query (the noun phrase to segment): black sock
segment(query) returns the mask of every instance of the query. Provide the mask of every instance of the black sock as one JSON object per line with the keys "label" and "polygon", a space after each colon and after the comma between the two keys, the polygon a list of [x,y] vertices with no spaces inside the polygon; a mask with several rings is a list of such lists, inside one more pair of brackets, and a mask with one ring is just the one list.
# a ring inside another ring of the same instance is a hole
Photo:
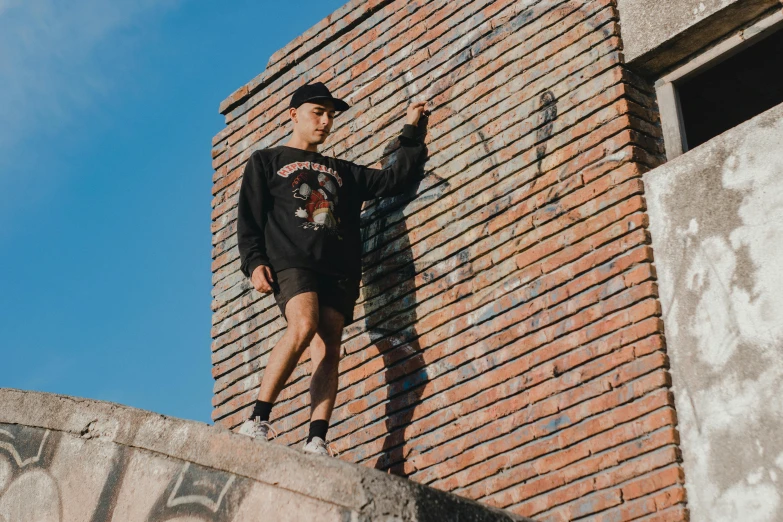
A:
{"label": "black sock", "polygon": [[256,401],[254,407],[253,411],[250,417],[252,419],[258,417],[263,421],[269,421],[270,416],[273,405],[273,403],[261,401]]}
{"label": "black sock", "polygon": [[325,441],[328,428],[328,420],[315,420],[311,421],[309,429],[309,435],[306,442],[310,442],[314,437],[319,437]]}

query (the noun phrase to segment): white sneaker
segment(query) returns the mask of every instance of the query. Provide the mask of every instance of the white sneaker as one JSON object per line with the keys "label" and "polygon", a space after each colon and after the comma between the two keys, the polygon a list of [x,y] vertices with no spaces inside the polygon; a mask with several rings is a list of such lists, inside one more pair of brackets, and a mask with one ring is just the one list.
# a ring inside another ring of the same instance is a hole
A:
{"label": "white sneaker", "polygon": [[322,438],[318,437],[313,437],[311,441],[304,444],[302,451],[306,453],[318,455],[331,456],[335,456],[335,452]]}
{"label": "white sneaker", "polygon": [[237,433],[261,440],[265,442],[269,441],[269,432],[271,431],[276,438],[277,434],[268,421],[262,421],[258,416],[252,419],[249,419],[243,423]]}

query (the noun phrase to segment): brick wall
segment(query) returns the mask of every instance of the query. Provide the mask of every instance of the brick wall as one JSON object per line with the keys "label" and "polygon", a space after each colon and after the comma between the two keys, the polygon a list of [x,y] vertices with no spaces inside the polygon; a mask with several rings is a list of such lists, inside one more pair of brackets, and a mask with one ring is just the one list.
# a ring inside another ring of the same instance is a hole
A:
{"label": "brick wall", "polygon": [[[352,1],[271,57],[265,71],[221,104],[228,126],[213,139],[213,359],[215,421],[232,429],[246,418],[270,350],[286,326],[271,296],[257,294],[239,271],[235,218],[237,194],[245,161],[254,150],[285,142],[291,129],[284,109],[293,90],[305,81],[324,81],[336,95],[350,101],[352,109],[337,117],[324,153],[378,167],[386,146],[401,129],[407,104],[415,95],[430,100],[433,108],[428,127],[426,177],[406,195],[367,203],[363,212],[364,273],[355,322],[345,330],[339,392],[329,436],[343,459],[382,469],[539,520],[687,520],[683,478],[641,175],[662,161],[661,137],[652,88],[624,68],[614,0],[446,1]],[[282,443],[300,445],[307,431],[309,366],[306,353],[272,413]]]}

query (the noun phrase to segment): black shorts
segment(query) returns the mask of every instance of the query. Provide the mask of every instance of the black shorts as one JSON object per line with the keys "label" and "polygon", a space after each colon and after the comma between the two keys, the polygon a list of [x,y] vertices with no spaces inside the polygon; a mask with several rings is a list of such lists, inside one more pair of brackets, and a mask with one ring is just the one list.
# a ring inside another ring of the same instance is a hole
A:
{"label": "black shorts", "polygon": [[287,268],[275,273],[274,297],[285,318],[285,305],[293,297],[298,294],[312,291],[318,294],[319,306],[328,306],[342,313],[345,319],[344,326],[350,324],[353,320],[354,307],[359,295],[359,289],[360,281],[352,278],[339,278],[323,274],[305,268]]}

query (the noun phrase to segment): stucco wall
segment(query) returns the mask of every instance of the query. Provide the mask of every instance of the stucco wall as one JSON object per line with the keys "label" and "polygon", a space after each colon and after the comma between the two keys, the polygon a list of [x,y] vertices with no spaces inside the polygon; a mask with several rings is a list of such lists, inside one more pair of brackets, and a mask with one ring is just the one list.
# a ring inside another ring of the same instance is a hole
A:
{"label": "stucco wall", "polygon": [[783,520],[783,299],[783,104],[644,175],[651,227],[684,459],[689,503],[694,521],[778,521]]}
{"label": "stucco wall", "polygon": [[649,73],[657,73],[763,13],[768,9],[782,6],[779,0],[617,0],[626,62],[637,69]]}

